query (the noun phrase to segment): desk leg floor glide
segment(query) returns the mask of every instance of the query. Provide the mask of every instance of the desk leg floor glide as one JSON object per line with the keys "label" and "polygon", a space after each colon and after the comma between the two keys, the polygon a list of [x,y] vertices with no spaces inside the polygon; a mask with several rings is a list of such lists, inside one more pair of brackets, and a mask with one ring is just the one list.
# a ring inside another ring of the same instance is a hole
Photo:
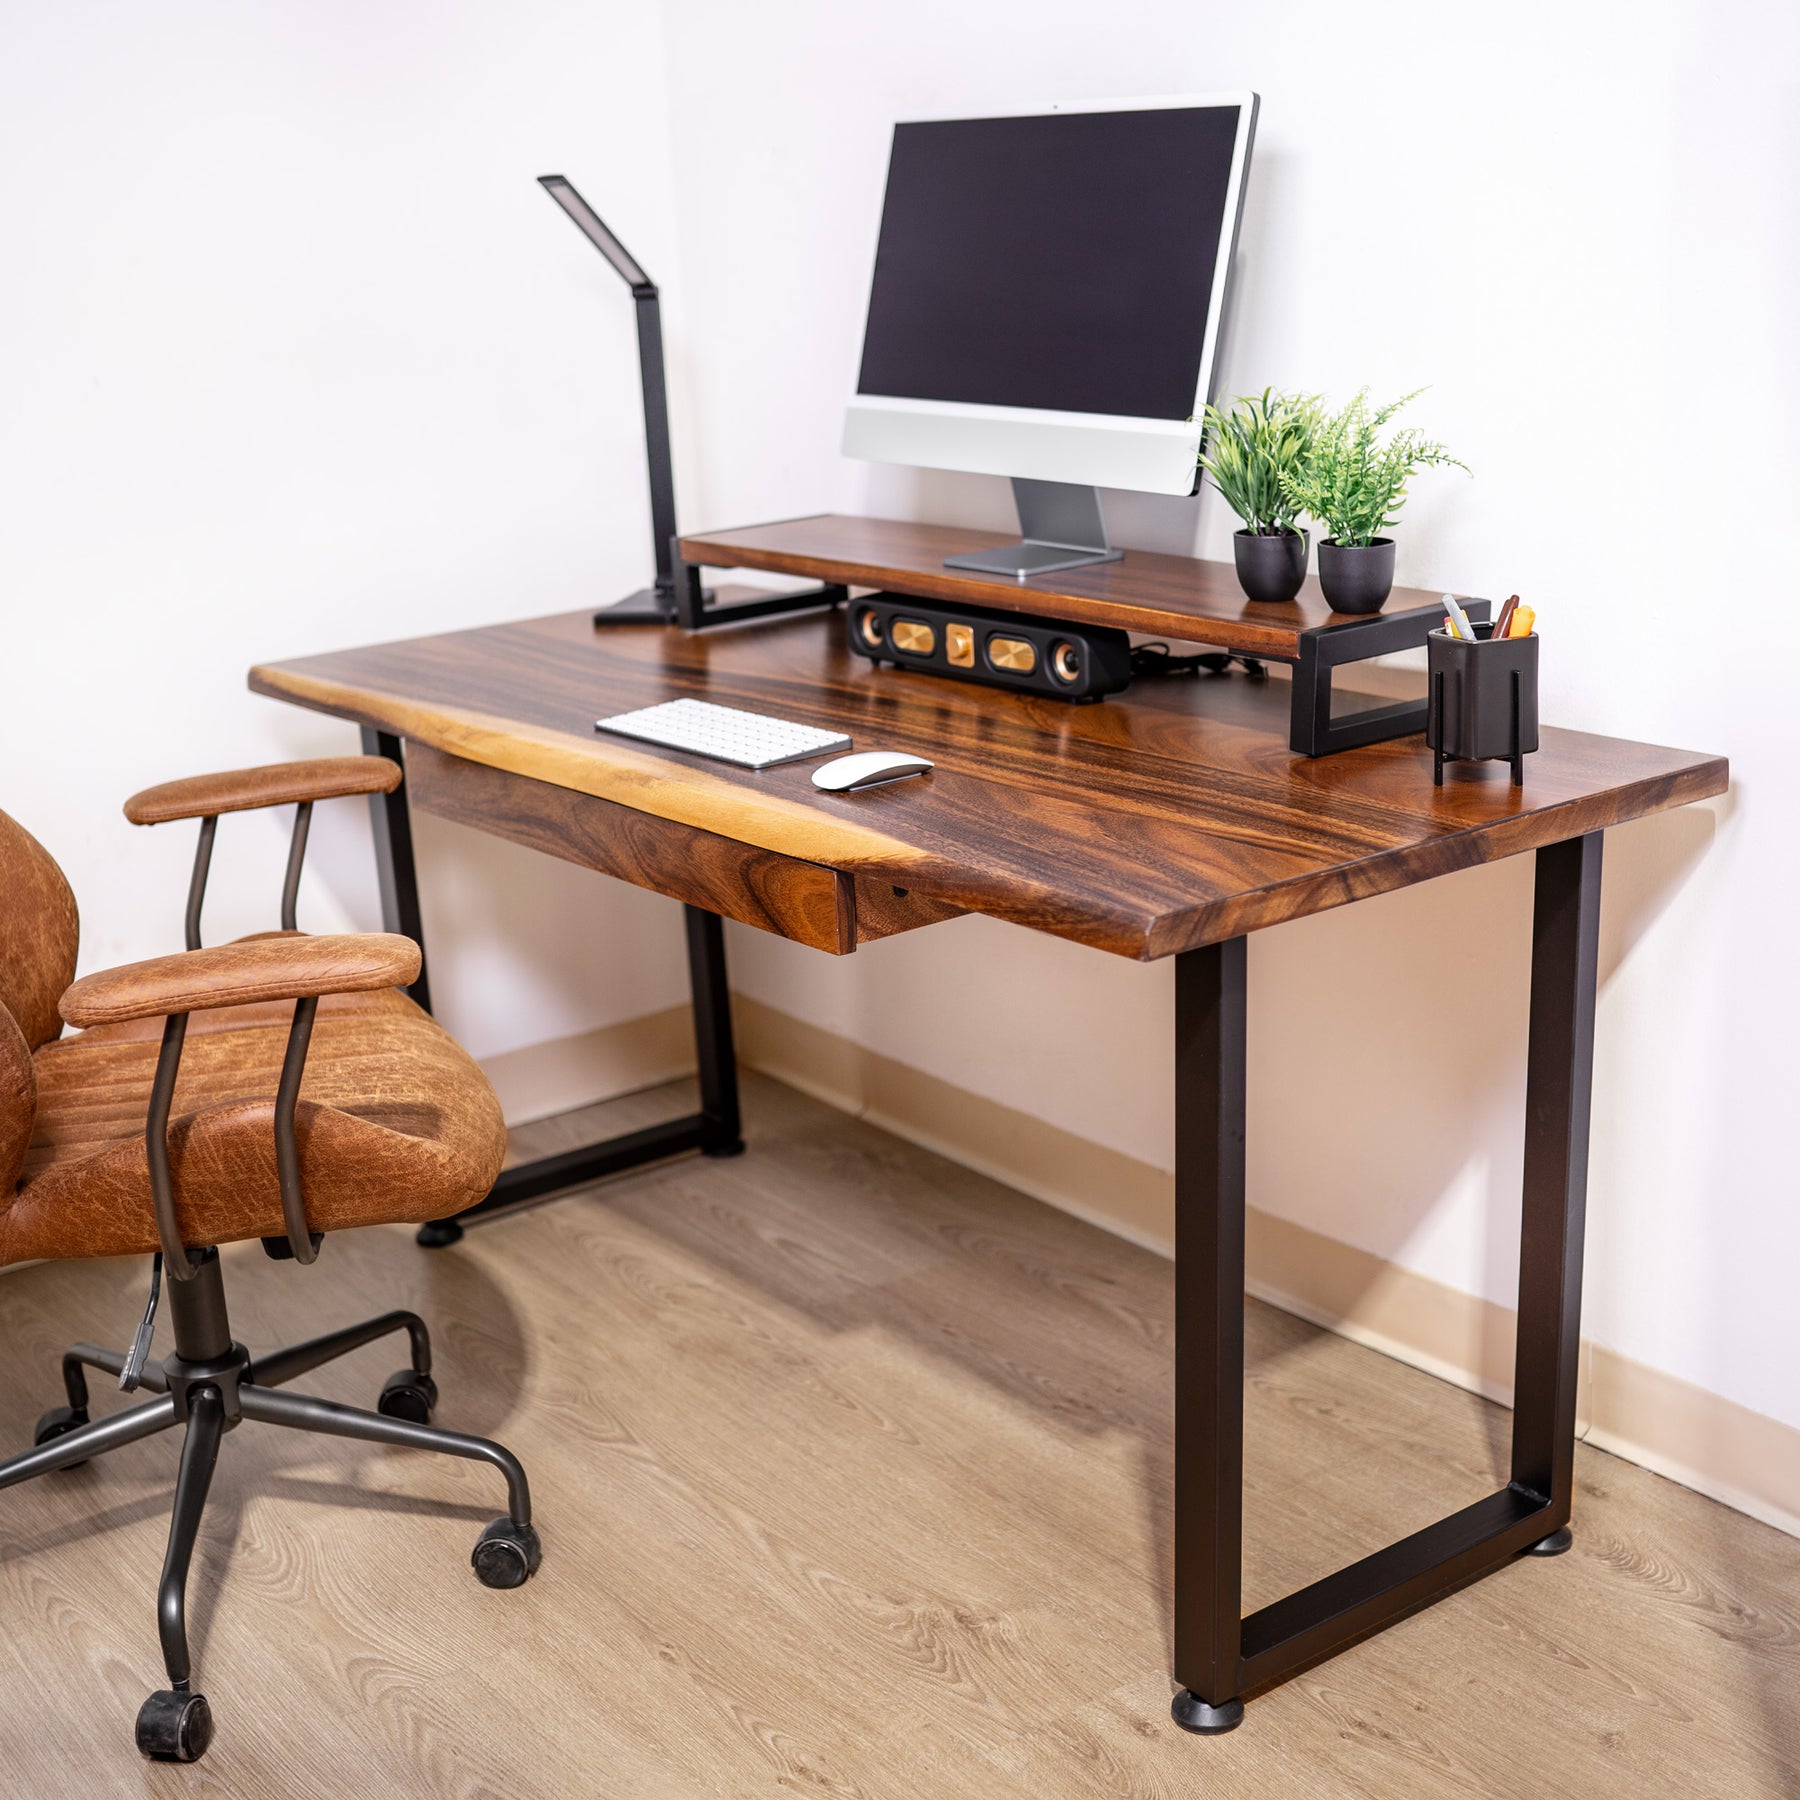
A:
{"label": "desk leg floor glide", "polygon": [[[694,1151],[717,1158],[742,1154],[737,1076],[721,918],[688,905],[684,909],[701,1104],[700,1112],[507,1168],[483,1200],[455,1215],[420,1226],[416,1240],[426,1248],[444,1248],[461,1240],[466,1224],[644,1165]],[[423,948],[423,933],[405,779],[391,794],[370,796],[384,929],[410,937]],[[404,768],[404,745],[395,735],[364,726],[362,736],[365,753],[387,757]],[[410,994],[427,1011],[431,1006],[424,961]]]}
{"label": "desk leg floor glide", "polygon": [[1175,1722],[1193,1732],[1216,1735],[1242,1722],[1244,1697],[1274,1685],[1525,1553],[1549,1557],[1570,1549],[1576,1381],[1593,1044],[1602,840],[1597,832],[1538,851],[1534,907],[1517,1351],[1510,1480],[1501,1490],[1246,1617],[1241,1613],[1246,976],[1246,944],[1242,937],[1181,954],[1177,962],[1175,1675],[1182,1686],[1171,1707]]}

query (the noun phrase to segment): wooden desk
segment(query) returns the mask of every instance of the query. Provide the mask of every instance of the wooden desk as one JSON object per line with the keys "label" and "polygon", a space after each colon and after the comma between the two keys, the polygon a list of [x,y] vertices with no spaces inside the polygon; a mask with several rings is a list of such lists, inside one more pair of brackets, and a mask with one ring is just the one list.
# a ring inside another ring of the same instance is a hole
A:
{"label": "wooden desk", "polygon": [[[370,748],[406,759],[406,787],[375,802],[387,928],[420,937],[408,803],[679,898],[686,904],[703,1104],[695,1118],[510,1172],[479,1213],[687,1148],[728,1155],[740,1147],[720,917],[731,917],[832,953],[974,910],[1132,958],[1176,957],[1176,1663],[1176,1720],[1194,1731],[1231,1729],[1244,1698],[1523,1552],[1567,1548],[1603,827],[1724,791],[1723,758],[1548,729],[1517,790],[1503,765],[1453,765],[1441,790],[1417,737],[1310,761],[1287,750],[1285,683],[1233,676],[1147,682],[1089,708],[873,667],[842,649],[836,613],[693,635],[659,627],[593,628],[584,612],[254,668],[252,689],[357,721]],[[1511,1481],[1495,1494],[1246,1618],[1240,1608],[1246,933],[1526,849],[1536,852],[1518,1347]],[[756,773],[595,734],[594,717],[686,694],[848,731],[859,746],[919,750],[937,763],[930,777],[849,797],[819,794],[802,764]]]}
{"label": "wooden desk", "polygon": [[[415,803],[659,889],[678,866],[695,903],[830,951],[946,914],[888,905],[894,885],[940,909],[980,911],[1131,958],[1154,959],[1723,791],[1726,764],[1719,758],[1549,729],[1516,791],[1503,764],[1451,765],[1444,788],[1433,789],[1431,755],[1412,738],[1318,759],[1295,758],[1284,746],[1285,683],[1234,676],[1141,681],[1120,698],[1087,708],[869,665],[842,648],[839,616],[788,618],[697,636],[653,626],[593,629],[586,614],[571,614],[258,667],[253,689],[339,714],[492,772],[453,781],[440,759],[414,756]],[[931,777],[853,796],[825,796],[811,786],[809,763],[756,773],[595,733],[594,718],[686,694],[845,731],[861,746],[919,751],[937,764]]]}

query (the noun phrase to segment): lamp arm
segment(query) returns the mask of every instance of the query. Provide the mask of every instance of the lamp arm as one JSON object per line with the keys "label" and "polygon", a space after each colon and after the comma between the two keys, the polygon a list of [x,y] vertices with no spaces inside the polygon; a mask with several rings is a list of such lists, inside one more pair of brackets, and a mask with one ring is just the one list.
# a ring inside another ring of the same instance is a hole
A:
{"label": "lamp arm", "polygon": [[665,366],[658,293],[652,285],[647,293],[634,290],[643,400],[644,422],[657,592],[674,596],[673,545],[677,533]]}

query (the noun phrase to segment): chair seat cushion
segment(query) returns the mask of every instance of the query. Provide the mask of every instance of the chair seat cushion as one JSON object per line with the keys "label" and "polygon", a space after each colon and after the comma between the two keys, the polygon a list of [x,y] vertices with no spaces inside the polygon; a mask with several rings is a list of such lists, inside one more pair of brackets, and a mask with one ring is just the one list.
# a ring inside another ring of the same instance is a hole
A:
{"label": "chair seat cushion", "polygon": [[[294,1123],[309,1227],[320,1232],[382,1222],[420,1222],[455,1212],[484,1198],[500,1168],[506,1135],[497,1100],[481,1071],[453,1039],[400,991],[387,990],[320,1000]],[[158,1248],[143,1135],[161,1035],[160,1020],[96,1027],[46,1044],[34,1057],[38,1091],[35,1127],[19,1191],[0,1210],[0,1265],[30,1258],[139,1253]],[[182,1239],[192,1247],[284,1233],[274,1147],[274,1104],[293,1005],[279,1003],[192,1014],[171,1113],[170,1161]]]}

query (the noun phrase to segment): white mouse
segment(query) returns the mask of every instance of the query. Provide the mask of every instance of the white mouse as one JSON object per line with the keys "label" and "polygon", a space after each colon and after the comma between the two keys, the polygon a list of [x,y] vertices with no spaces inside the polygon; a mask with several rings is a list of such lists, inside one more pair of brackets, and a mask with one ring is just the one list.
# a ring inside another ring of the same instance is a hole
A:
{"label": "white mouse", "polygon": [[869,751],[840,756],[814,770],[811,780],[816,787],[827,792],[850,792],[924,773],[934,768],[931,761],[908,753],[877,751]]}

